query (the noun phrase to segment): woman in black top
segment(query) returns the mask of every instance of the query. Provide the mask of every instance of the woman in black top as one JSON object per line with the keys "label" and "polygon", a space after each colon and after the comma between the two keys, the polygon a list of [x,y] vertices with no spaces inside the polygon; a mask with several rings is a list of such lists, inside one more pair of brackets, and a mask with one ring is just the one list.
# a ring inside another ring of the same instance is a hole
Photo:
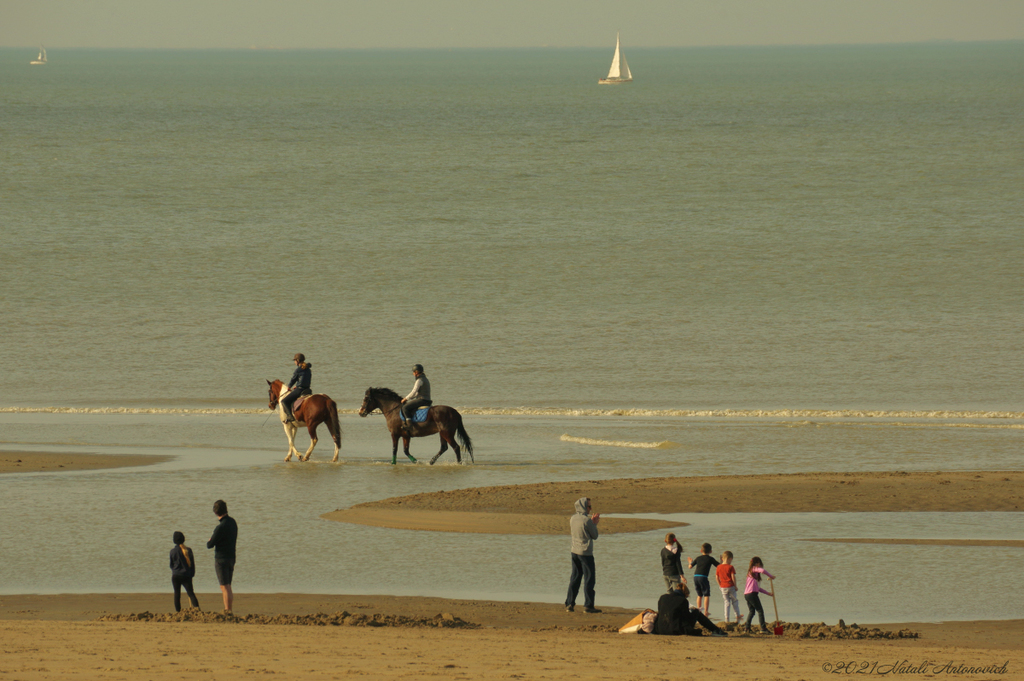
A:
{"label": "woman in black top", "polygon": [[176,531],[173,535],[174,548],[170,551],[170,568],[172,572],[172,583],[174,590],[174,604],[176,613],[181,611],[181,589],[183,585],[193,608],[199,608],[199,604],[193,589],[192,580],[195,574],[195,560],[192,550],[184,544],[185,538],[182,532]]}
{"label": "woman in black top", "polygon": [[301,353],[297,353],[293,358],[296,368],[287,386],[290,391],[281,401],[288,421],[291,422],[295,420],[292,410],[292,405],[298,397],[307,391],[310,391],[311,381],[311,364],[305,362],[305,356]]}
{"label": "woman in black top", "polygon": [[691,610],[688,601],[689,591],[685,585],[680,585],[678,590],[674,589],[660,597],[658,605],[658,615],[655,627],[655,633],[661,635],[681,635],[700,636],[704,634],[700,629],[696,628],[698,624],[705,630],[713,636],[728,636],[725,632],[710,621],[707,617],[697,610]]}

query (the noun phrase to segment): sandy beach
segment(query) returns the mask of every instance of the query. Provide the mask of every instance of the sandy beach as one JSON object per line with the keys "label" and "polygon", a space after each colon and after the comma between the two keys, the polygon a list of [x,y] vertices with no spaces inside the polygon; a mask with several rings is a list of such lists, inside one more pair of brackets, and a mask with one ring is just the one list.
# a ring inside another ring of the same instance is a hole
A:
{"label": "sandy beach", "polygon": [[0,453],[0,474],[11,473],[56,472],[116,468],[152,465],[166,461],[171,457],[163,456],[92,454],[73,454],[50,452],[31,452],[5,451]]}
{"label": "sandy beach", "polygon": [[[889,640],[801,640],[760,636],[719,639],[622,635],[613,631],[634,613],[611,608],[596,616],[565,612],[560,606],[549,604],[456,600],[412,597],[281,594],[238,594],[236,614],[325,613],[400,614],[410,618],[447,617],[480,626],[474,629],[431,626],[309,626],[95,621],[104,613],[169,612],[172,596],[168,593],[0,597],[0,632],[4,639],[3,674],[8,679],[186,679],[211,678],[236,679],[273,674],[293,678],[335,678],[416,679],[439,678],[494,679],[660,679],[723,674],[756,680],[828,678],[826,669],[844,674],[842,665],[874,665],[880,670],[923,666],[925,672],[914,675],[962,678],[1024,678],[1024,653],[1019,648],[1024,621],[878,624],[885,630],[914,629],[921,638]],[[1003,667],[1007,673],[948,673],[949,667]],[[200,604],[217,604],[218,594],[199,594]]]}

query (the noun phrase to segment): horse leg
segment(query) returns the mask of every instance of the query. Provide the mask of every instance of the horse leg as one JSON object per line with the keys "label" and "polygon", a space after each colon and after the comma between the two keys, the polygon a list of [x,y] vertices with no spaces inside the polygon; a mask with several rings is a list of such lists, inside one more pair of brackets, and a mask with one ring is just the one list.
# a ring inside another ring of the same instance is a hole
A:
{"label": "horse leg", "polygon": [[311,441],[310,445],[304,456],[301,460],[306,461],[310,459],[311,454],[317,443],[316,430],[316,424],[311,423],[307,426]]}
{"label": "horse leg", "polygon": [[297,430],[292,423],[282,423],[283,427],[289,442],[289,447],[287,455],[284,460],[286,462],[290,461],[293,453],[299,458],[299,454],[294,445],[294,437]]}
{"label": "horse leg", "polygon": [[441,447],[439,452],[430,460],[429,464],[432,465],[439,459],[448,448],[448,443],[445,438],[444,433],[441,433]]}
{"label": "horse leg", "polygon": [[398,435],[398,434],[392,431],[391,435],[393,443],[392,460],[392,465],[396,465],[397,461]]}
{"label": "horse leg", "polygon": [[409,450],[410,442],[410,436],[406,435],[403,438],[403,447],[405,455],[414,463],[418,462],[411,454]]}
{"label": "horse leg", "polygon": [[454,436],[448,431],[444,431],[445,436],[449,441],[455,453],[456,457],[457,463],[462,463],[461,450],[460,446],[457,443]]}

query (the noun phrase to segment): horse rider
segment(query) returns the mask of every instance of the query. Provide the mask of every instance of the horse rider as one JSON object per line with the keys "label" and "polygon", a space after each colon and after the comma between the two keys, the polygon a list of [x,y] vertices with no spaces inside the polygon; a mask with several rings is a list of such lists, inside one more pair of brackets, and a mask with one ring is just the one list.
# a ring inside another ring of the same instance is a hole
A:
{"label": "horse rider", "polygon": [[294,422],[295,420],[292,410],[292,405],[299,396],[306,392],[311,392],[311,364],[306,362],[304,354],[298,352],[293,359],[296,368],[287,386],[289,393],[280,400],[286,416],[286,422]]}
{"label": "horse rider", "polygon": [[413,371],[415,382],[412,391],[401,401],[402,405],[402,411],[406,418],[406,425],[411,428],[417,409],[424,406],[429,406],[432,404],[430,390],[430,384],[424,372],[423,366],[419,364],[414,364]]}

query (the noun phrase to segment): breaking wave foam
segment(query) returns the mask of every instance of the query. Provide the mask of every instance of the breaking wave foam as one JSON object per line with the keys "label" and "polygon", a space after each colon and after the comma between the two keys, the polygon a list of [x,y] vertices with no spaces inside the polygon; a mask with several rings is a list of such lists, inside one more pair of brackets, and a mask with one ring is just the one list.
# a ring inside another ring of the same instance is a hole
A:
{"label": "breaking wave foam", "polygon": [[[935,410],[931,411],[899,410],[804,410],[788,409],[766,410],[743,410],[723,409],[699,410],[531,408],[532,407],[497,408],[475,407],[456,407],[463,415],[502,416],[608,417],[748,418],[753,419],[788,418],[817,419],[908,419],[931,420],[956,419],[987,420],[1024,420],[1024,412]],[[0,414],[39,413],[68,414],[156,414],[179,415],[266,415],[270,413],[267,408],[171,408],[149,407],[53,407],[0,407]],[[339,414],[358,414],[358,409],[338,409]],[[968,428],[972,424],[960,424]]]}
{"label": "breaking wave foam", "polygon": [[[255,414],[267,415],[272,412],[265,408],[199,408],[195,409],[173,408],[95,407],[41,407],[37,408],[25,407],[6,407],[0,409],[0,413],[42,413],[65,414],[150,414],[173,415],[220,415]],[[353,414],[356,410],[351,410]]]}
{"label": "breaking wave foam", "polygon": [[654,442],[641,442],[619,441],[606,440],[576,437],[564,433],[560,438],[561,441],[590,445],[636,448],[651,449],[667,449],[680,446],[679,444],[670,441]]}
{"label": "breaking wave foam", "polygon": [[608,409],[576,409],[520,407],[516,408],[458,408],[463,414],[486,415],[588,416],[668,417],[757,418],[815,418],[824,419],[847,418],[881,418],[888,419],[903,418],[926,419],[1011,419],[1024,420],[1024,412],[990,411],[967,411],[939,410],[931,411],[899,410],[806,410],[788,409],[766,410],[757,409],[747,410],[722,409],[706,410]]}

